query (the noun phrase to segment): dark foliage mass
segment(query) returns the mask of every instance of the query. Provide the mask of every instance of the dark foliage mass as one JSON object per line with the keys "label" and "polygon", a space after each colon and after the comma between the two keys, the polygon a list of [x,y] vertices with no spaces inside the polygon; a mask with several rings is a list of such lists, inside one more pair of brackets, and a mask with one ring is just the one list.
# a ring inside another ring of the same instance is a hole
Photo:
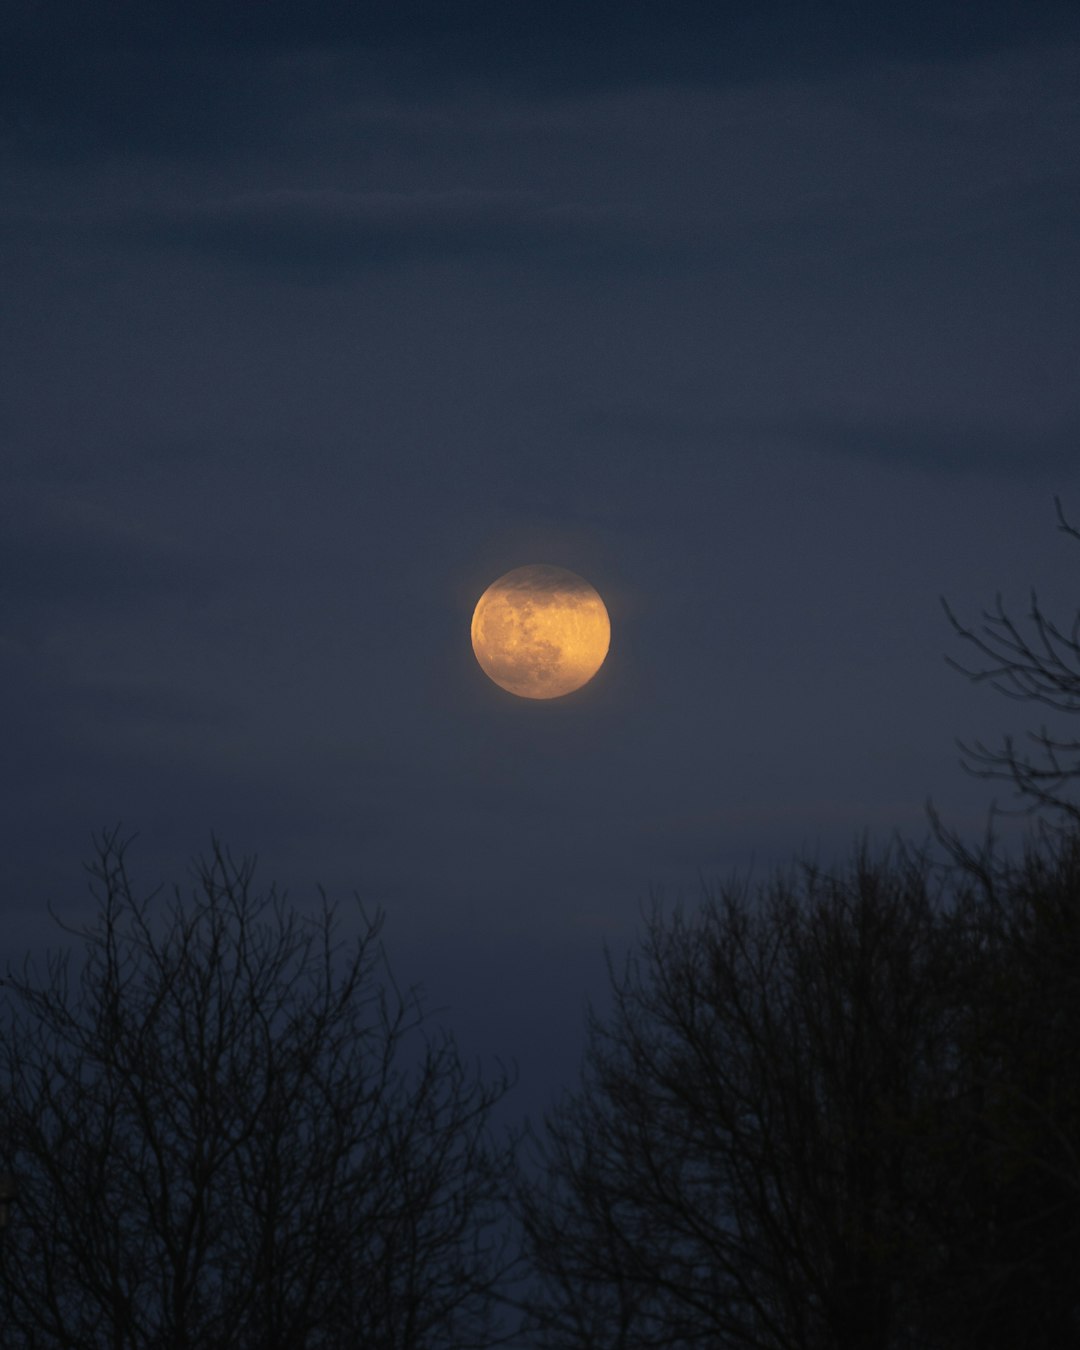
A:
{"label": "dark foliage mass", "polygon": [[846,871],[828,875],[809,868],[760,888],[726,887],[691,914],[654,909],[642,947],[612,979],[613,1011],[593,1017],[584,1083],[549,1120],[542,1145],[543,1181],[523,1190],[520,1209],[541,1281],[532,1311],[540,1345],[552,1347],[754,1347],[758,1350],[898,1350],[902,1347],[1066,1347],[1080,1341],[1080,844],[1075,837],[1032,849],[1020,864],[996,863],[988,854],[957,856],[945,874],[911,852],[874,860],[861,851]]}
{"label": "dark foliage mass", "polygon": [[274,893],[256,894],[250,864],[235,864],[221,848],[199,867],[194,897],[139,900],[128,877],[121,843],[105,837],[92,872],[100,904],[79,968],[53,955],[40,979],[30,967],[5,979],[6,1011],[0,1031],[0,1164],[18,1187],[0,1243],[0,1322],[4,1347],[67,1350],[238,1350],[465,1347],[492,1344],[496,1295],[505,1262],[501,1220],[511,1152],[488,1135],[488,1116],[507,1083],[485,1083],[467,1072],[450,1039],[425,1035],[418,1007],[395,992],[379,948],[380,919],[366,920],[354,945],[343,943],[332,907],[306,918]]}

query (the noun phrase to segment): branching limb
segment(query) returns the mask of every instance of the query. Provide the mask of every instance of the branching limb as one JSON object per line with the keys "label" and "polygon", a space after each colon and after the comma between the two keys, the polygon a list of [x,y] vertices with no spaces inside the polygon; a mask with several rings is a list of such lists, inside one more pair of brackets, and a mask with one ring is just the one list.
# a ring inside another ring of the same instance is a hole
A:
{"label": "branching limb", "polygon": [[[964,625],[943,597],[940,602],[956,636],[978,654],[973,667],[946,656],[946,663],[975,683],[984,683],[1013,701],[1039,704],[1065,716],[1080,714],[1080,608],[1067,629],[1047,617],[1032,589],[1024,628],[1009,615],[999,592],[992,609],[982,611],[979,626]],[[981,743],[958,743],[963,769],[978,777],[1012,782],[1016,795],[1027,803],[1018,813],[1045,810],[1058,812],[1073,820],[1080,819],[1080,807],[1068,797],[1069,787],[1080,780],[1080,740],[1054,736],[1045,725],[1026,736],[1035,751],[1026,754],[1017,749],[1014,737],[1006,736],[998,750]],[[1059,530],[1080,542],[1080,530],[1067,520],[1059,498],[1054,497]]]}

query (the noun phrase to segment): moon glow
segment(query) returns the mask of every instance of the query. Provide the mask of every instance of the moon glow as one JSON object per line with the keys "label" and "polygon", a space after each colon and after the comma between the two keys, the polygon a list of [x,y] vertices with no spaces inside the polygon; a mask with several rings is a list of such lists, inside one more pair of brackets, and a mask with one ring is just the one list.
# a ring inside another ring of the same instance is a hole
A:
{"label": "moon glow", "polygon": [[473,613],[471,631],[473,649],[480,666],[492,681],[516,696],[535,699],[553,699],[572,692],[591,680],[605,660],[610,644],[610,620],[601,597],[589,583],[571,571],[555,566],[538,564],[515,568],[492,583],[480,598]]}

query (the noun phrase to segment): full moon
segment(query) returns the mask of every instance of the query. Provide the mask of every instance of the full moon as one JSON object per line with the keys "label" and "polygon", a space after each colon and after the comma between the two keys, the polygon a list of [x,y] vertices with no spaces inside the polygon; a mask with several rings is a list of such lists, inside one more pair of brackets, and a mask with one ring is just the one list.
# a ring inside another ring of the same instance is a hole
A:
{"label": "full moon", "polygon": [[486,675],[499,686],[520,697],[536,699],[558,698],[580,688],[595,675],[607,656],[610,640],[610,619],[601,597],[587,581],[567,569],[538,563],[514,569],[494,581],[480,597],[472,617],[471,634],[475,656]]}

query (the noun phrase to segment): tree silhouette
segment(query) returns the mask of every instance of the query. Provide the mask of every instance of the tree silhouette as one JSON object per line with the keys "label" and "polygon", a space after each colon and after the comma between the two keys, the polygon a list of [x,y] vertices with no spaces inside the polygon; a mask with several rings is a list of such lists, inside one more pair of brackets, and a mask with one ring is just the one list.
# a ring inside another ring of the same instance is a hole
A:
{"label": "tree silhouette", "polygon": [[1023,1345],[1062,1347],[1080,1338],[1080,1291],[1067,1272],[1080,1262],[1079,969],[1080,848],[1072,844],[995,871],[984,856],[945,872],[910,850],[874,862],[861,850],[847,870],[829,874],[810,867],[759,889],[733,884],[707,897],[696,914],[654,908],[642,944],[621,973],[611,972],[613,1011],[591,1017],[583,1085],[550,1116],[539,1148],[543,1180],[523,1188],[519,1201],[529,1249],[543,1282],[531,1308],[540,1345],[585,1350],[709,1346],[781,1350],[847,1350]]}
{"label": "tree silhouette", "polygon": [[[993,609],[982,611],[980,627],[972,628],[963,625],[943,598],[941,603],[956,634],[973,647],[987,664],[973,669],[947,657],[949,664],[976,682],[986,682],[1010,699],[1038,704],[1057,713],[1080,714],[1080,608],[1066,632],[1045,614],[1033,589],[1027,619],[1030,626],[1028,634],[1007,613],[999,592]],[[1034,750],[1026,754],[1008,734],[998,750],[977,742],[970,746],[960,742],[964,767],[977,777],[1011,781],[1018,797],[1027,802],[1027,809],[1045,808],[1080,822],[1080,805],[1063,794],[1080,775],[1080,739],[1055,737],[1044,725],[1026,735]],[[1060,530],[1080,541],[1080,531],[1066,520],[1059,498],[1054,499]]]}
{"label": "tree silhouette", "polygon": [[935,1147],[944,1166],[947,1203],[934,1206],[934,1233],[946,1258],[934,1299],[950,1345],[990,1347],[1059,1347],[1080,1345],[1080,1165],[1080,836],[1074,830],[1029,841],[1019,864],[1004,862],[989,853],[953,852],[968,884],[955,910],[954,931],[961,948],[955,991],[955,1109]]}
{"label": "tree silhouette", "polygon": [[490,1345],[496,1338],[495,1302],[506,1261],[502,1201],[511,1163],[509,1145],[492,1141],[487,1119],[508,1086],[504,1076],[486,1084],[466,1070],[450,1038],[426,1034],[417,1002],[394,988],[378,944],[382,917],[365,918],[355,943],[341,941],[338,915],[325,901],[315,918],[303,916],[275,891],[255,893],[252,863],[235,863],[219,845],[198,868],[195,896],[137,899],[125,865],[123,844],[115,833],[103,837],[91,873],[100,911],[84,937],[82,965],[73,970],[67,955],[50,955],[41,980],[30,964],[5,979],[6,1013],[0,1026],[0,1169],[16,1178],[17,1196],[0,1241],[0,1318],[4,1346],[88,1350],[385,1347],[390,1350]]}

